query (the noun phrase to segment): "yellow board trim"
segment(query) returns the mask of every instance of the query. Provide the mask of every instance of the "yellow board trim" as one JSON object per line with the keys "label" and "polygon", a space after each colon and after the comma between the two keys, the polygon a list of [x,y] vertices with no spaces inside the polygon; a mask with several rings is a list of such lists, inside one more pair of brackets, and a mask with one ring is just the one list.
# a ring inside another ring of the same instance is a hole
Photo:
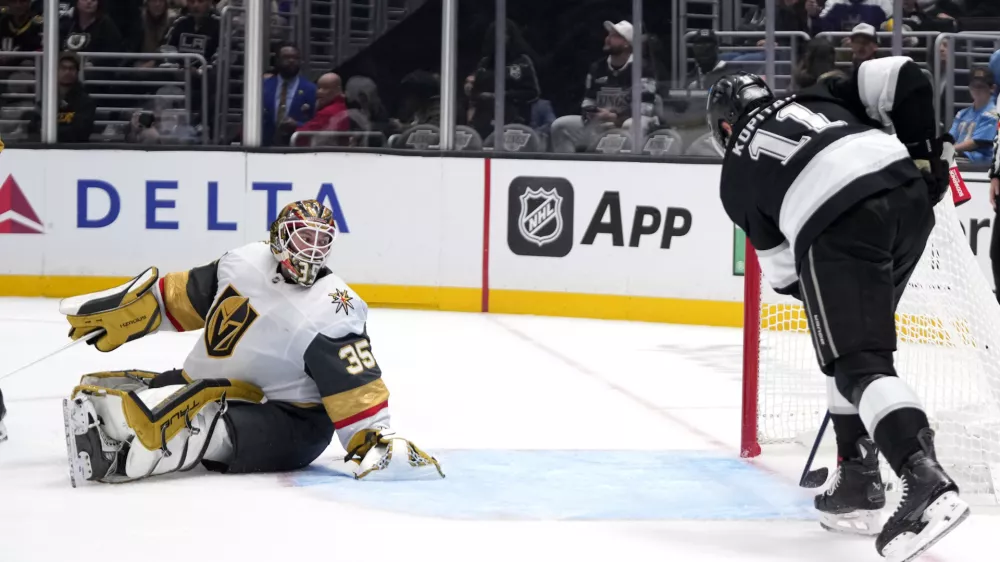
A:
{"label": "yellow board trim", "polygon": [[[742,327],[743,306],[741,301],[719,301],[592,294],[512,290],[491,290],[489,294],[490,312],[514,314],[528,314],[600,319],[629,320],[712,326]],[[366,284],[351,284],[352,288],[372,307],[469,312],[481,312],[482,291],[477,288],[439,287]],[[130,278],[119,277],[53,276],[0,276],[0,296],[27,296],[61,298],[105,289],[119,285]]]}
{"label": "yellow board trim", "polygon": [[501,313],[640,321],[713,326],[742,327],[743,302],[733,302],[611,295],[511,290],[490,290],[490,312]]}

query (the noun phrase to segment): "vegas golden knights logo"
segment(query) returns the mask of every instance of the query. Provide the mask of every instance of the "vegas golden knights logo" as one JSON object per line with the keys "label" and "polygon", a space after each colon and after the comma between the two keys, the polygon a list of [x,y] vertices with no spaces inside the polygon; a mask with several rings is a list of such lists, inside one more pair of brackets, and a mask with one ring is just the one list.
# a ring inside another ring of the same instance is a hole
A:
{"label": "vegas golden knights logo", "polygon": [[250,305],[248,298],[242,296],[232,285],[228,285],[224,290],[209,313],[205,328],[204,337],[207,353],[210,357],[219,358],[225,358],[231,356],[237,344],[259,315],[255,309]]}

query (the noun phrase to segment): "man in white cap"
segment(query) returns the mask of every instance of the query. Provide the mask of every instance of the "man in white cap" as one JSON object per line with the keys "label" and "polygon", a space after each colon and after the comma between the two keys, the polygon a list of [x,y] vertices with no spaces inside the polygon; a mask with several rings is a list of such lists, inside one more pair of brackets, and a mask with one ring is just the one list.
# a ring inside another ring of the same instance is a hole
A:
{"label": "man in white cap", "polygon": [[867,23],[860,23],[853,28],[850,38],[850,44],[852,51],[853,64],[857,66],[866,61],[871,60],[877,57],[878,41],[875,27]]}
{"label": "man in white cap", "polygon": [[[581,105],[582,114],[559,117],[553,124],[551,138],[554,152],[570,153],[587,147],[605,130],[613,128],[627,128],[631,126],[631,98],[633,25],[624,20],[617,23],[605,21],[604,26],[607,32],[603,51],[608,54],[592,64],[586,78],[584,98]],[[656,91],[652,68],[642,68],[642,122],[645,130],[653,119]]]}

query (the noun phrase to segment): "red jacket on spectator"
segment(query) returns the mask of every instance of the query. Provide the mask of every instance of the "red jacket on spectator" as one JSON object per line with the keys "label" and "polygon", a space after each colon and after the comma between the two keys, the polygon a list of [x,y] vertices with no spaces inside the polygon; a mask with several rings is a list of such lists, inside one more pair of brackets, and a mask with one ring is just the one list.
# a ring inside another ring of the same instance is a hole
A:
{"label": "red jacket on spectator", "polygon": [[[318,110],[313,118],[296,129],[297,132],[308,131],[349,131],[349,120],[346,113],[347,109],[346,100],[344,96],[338,94],[329,104]],[[310,144],[309,140],[299,139],[296,144],[300,146]]]}

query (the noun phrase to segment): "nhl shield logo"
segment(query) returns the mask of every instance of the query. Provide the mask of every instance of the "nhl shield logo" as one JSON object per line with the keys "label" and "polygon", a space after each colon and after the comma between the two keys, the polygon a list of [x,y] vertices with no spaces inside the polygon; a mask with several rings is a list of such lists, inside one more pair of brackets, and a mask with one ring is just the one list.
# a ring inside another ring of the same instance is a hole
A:
{"label": "nhl shield logo", "polygon": [[519,228],[522,236],[527,240],[536,244],[540,247],[557,239],[562,232],[563,223],[562,214],[562,207],[563,199],[554,188],[549,190],[539,189],[535,190],[528,188],[520,198],[521,205],[519,219]]}
{"label": "nhl shield logo", "polygon": [[573,245],[574,193],[573,187],[566,178],[550,177],[532,177],[520,176],[513,179],[508,190],[507,234],[508,247],[515,255],[563,258],[571,251]]}

